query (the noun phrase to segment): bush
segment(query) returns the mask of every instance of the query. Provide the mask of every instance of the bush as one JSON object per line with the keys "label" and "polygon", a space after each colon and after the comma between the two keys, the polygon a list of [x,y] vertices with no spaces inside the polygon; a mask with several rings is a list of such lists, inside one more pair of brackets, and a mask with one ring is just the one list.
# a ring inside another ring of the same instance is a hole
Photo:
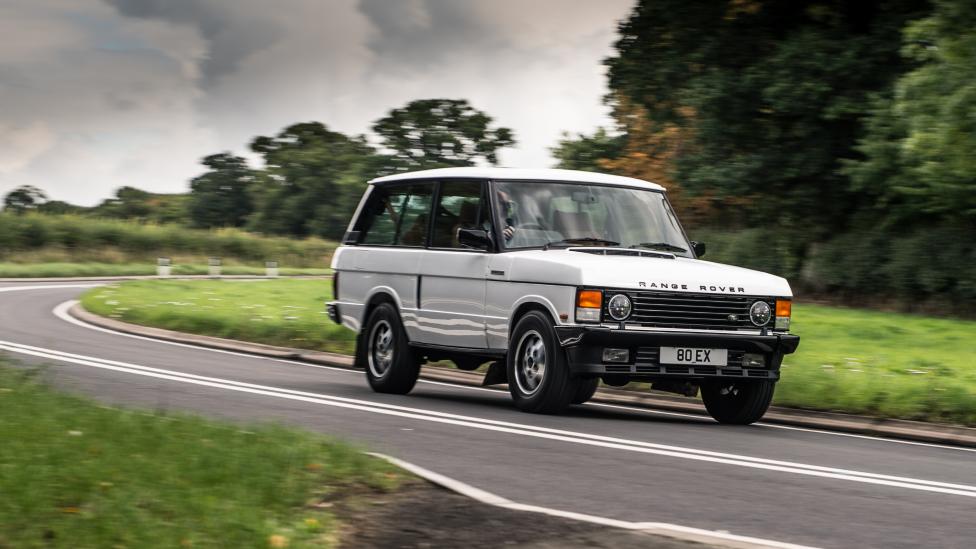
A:
{"label": "bush", "polygon": [[282,266],[301,267],[325,267],[335,247],[335,243],[313,238],[298,240],[281,237],[265,237],[235,229],[203,230],[185,228],[177,225],[163,225],[65,215],[47,215],[35,214],[19,215],[0,213],[0,260],[18,262],[34,253],[45,251],[60,252],[47,254],[64,260],[81,261],[106,261],[107,256],[122,262],[154,262],[157,256],[185,256],[204,257],[213,256],[260,264],[267,260],[277,260]]}

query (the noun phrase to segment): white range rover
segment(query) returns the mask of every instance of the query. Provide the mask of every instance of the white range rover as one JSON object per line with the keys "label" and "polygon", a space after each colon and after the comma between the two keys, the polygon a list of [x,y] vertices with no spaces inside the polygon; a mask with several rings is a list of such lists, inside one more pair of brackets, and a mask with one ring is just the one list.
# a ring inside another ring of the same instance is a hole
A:
{"label": "white range rover", "polygon": [[661,186],[637,179],[578,171],[489,168],[448,168],[386,176],[371,181],[333,258],[335,300],[326,306],[331,319],[357,332],[356,364],[364,368],[370,385],[377,392],[406,394],[413,388],[423,361],[451,360],[462,370],[472,370],[490,361],[484,384],[507,383],[516,405],[524,411],[554,413],[592,398],[599,381],[618,387],[632,381],[650,382],[654,389],[701,396],[710,415],[722,423],[745,424],[758,420],[768,408],[784,355],[795,352],[800,338],[789,333],[792,291],[786,279],[764,273],[700,260],[706,247],[687,238]]}

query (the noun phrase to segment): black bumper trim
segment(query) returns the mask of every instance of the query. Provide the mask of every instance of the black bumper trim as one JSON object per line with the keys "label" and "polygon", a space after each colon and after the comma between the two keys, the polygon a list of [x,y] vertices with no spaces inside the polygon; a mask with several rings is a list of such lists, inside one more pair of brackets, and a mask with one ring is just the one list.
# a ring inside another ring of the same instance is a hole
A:
{"label": "black bumper trim", "polygon": [[[634,378],[654,378],[663,377],[693,379],[713,377],[775,380],[779,378],[779,370],[784,356],[795,352],[799,343],[799,336],[788,334],[730,334],[687,332],[657,332],[615,329],[604,327],[564,326],[555,328],[558,339],[567,352],[571,369],[575,374],[594,375],[622,375]],[[723,348],[744,353],[762,354],[766,360],[766,368],[745,368],[733,365],[722,367],[660,364],[645,353],[639,352],[643,348],[657,348],[661,346]],[[624,364],[602,363],[602,349],[607,347],[630,349],[631,362]]]}
{"label": "black bumper trim", "polygon": [[331,302],[333,303],[327,303],[326,306],[327,314],[330,320],[337,324],[341,324],[341,316],[339,311],[339,307],[337,303]]}

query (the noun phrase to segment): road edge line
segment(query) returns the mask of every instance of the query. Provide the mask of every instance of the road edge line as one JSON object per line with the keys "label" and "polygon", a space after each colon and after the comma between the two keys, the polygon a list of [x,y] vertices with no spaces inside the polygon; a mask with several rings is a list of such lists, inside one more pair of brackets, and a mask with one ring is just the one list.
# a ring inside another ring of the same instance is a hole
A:
{"label": "road edge line", "polygon": [[382,453],[368,452],[368,455],[384,460],[431,483],[484,504],[516,511],[531,512],[604,526],[645,532],[681,540],[716,545],[733,548],[748,548],[763,547],[779,549],[813,549],[808,546],[733,534],[720,531],[714,531],[661,522],[633,522],[533,505],[518,503],[417,465]]}

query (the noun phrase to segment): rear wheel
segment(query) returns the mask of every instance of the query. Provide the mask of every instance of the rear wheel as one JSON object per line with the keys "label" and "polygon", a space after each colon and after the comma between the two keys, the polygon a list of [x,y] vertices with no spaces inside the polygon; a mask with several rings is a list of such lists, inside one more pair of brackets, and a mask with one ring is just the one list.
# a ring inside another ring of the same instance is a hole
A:
{"label": "rear wheel", "polygon": [[368,381],[373,390],[381,393],[404,394],[409,393],[415,384],[419,375],[420,365],[419,357],[410,348],[396,308],[388,303],[382,303],[373,310],[365,326],[362,352]]}
{"label": "rear wheel", "polygon": [[563,411],[570,403],[576,392],[577,382],[571,376],[564,351],[558,344],[551,322],[547,316],[537,311],[530,311],[518,321],[512,334],[512,342],[507,359],[507,367],[510,393],[517,407],[523,411],[537,413],[557,413]]}
{"label": "rear wheel", "polygon": [[701,385],[701,393],[703,402],[709,414],[719,423],[746,425],[759,420],[766,412],[771,402],[774,391],[775,383],[771,381],[730,381],[716,380]]}
{"label": "rear wheel", "polygon": [[595,378],[591,379],[581,379],[577,381],[577,387],[571,402],[574,404],[582,404],[590,400],[594,395],[597,390],[599,383],[599,378]]}

